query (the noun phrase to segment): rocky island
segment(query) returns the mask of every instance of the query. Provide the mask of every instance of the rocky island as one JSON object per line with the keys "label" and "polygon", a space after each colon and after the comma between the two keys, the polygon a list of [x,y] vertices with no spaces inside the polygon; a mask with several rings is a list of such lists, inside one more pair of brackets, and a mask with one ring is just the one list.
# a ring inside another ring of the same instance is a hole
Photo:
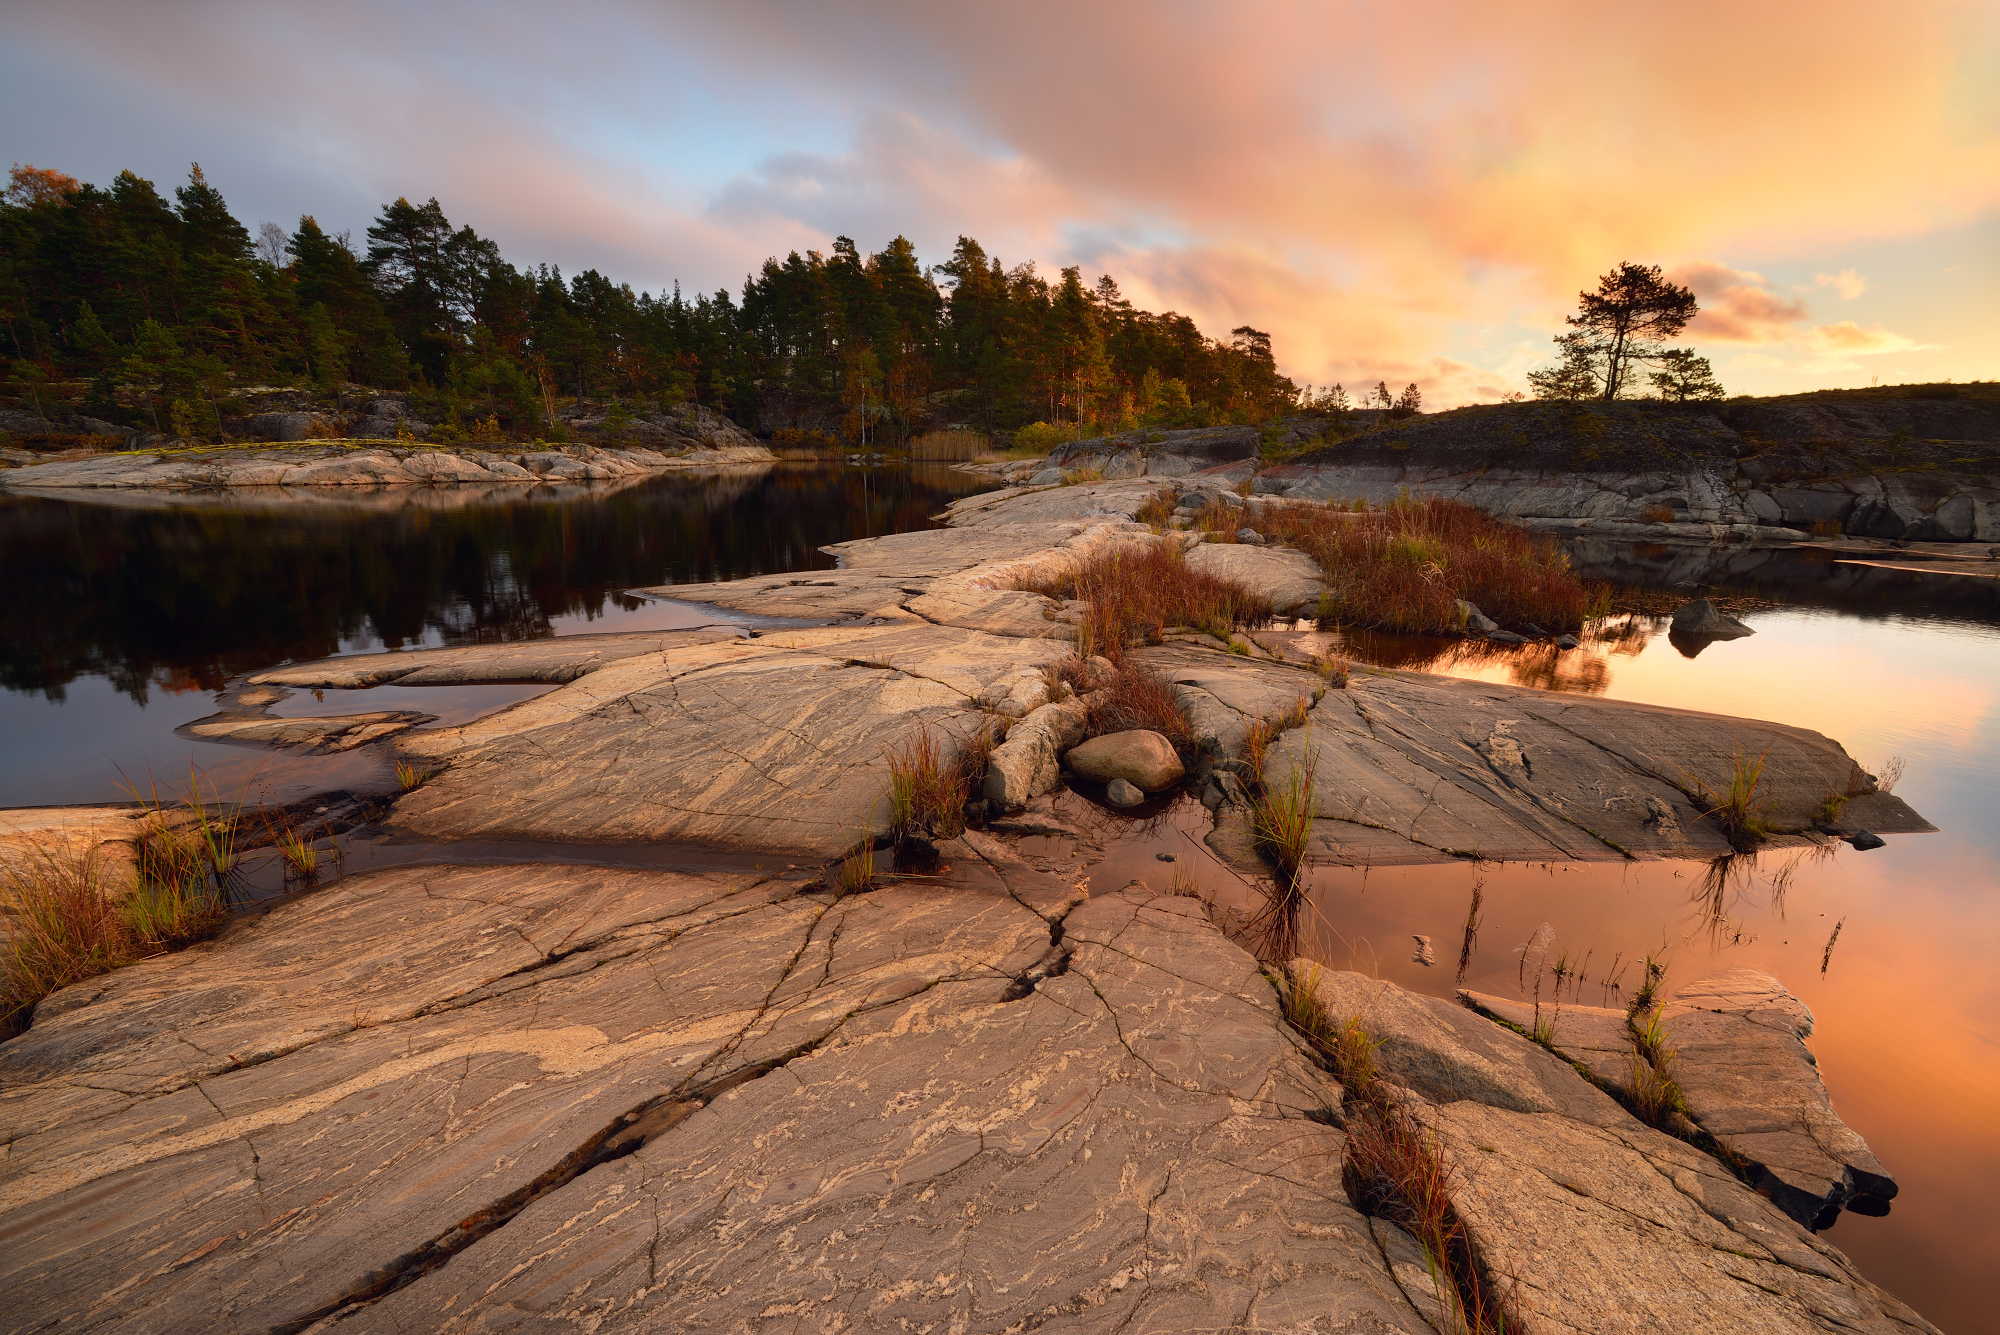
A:
{"label": "rocky island", "polygon": [[[1743,970],[1686,982],[1627,1010],[1429,997],[1301,959],[1214,909],[1219,877],[1284,887],[1304,862],[1591,861],[1727,855],[1740,840],[1711,802],[1746,751],[1764,755],[1765,840],[1823,841],[1829,792],[1846,826],[1891,834],[1929,828],[1824,735],[1771,723],[1324,662],[1272,633],[1169,625],[1111,661],[1078,652],[1098,631],[1092,602],[1047,591],[1107,558],[1176,560],[1269,609],[1308,610],[1326,593],[1311,559],[1272,540],[1214,543],[1166,518],[1235,505],[1248,525],[1292,502],[1237,492],[1239,459],[1116,477],[1010,486],[953,505],[948,527],[841,544],[838,570],[654,590],[716,612],[703,628],[352,656],[271,669],[209,726],[264,745],[388,745],[429,776],[394,800],[388,826],[438,843],[440,862],[350,875],[198,944],[54,992],[0,1051],[7,1147],[0,1192],[9,1329],[148,1329],[1425,1330],[1932,1330],[1815,1233],[1844,1208],[1879,1211],[1896,1182],[1835,1113],[1804,1043],[1813,1017],[1775,978]],[[1086,836],[1050,806],[1074,749],[1159,681],[1186,728],[1171,771],[1117,770],[1113,782],[1189,784],[1213,814],[1201,866],[1085,891]],[[336,713],[266,726],[266,704],[286,691],[528,681],[556,689],[462,725]],[[18,826],[108,849],[145,843],[135,813],[15,819]],[[904,789],[921,738],[970,777],[962,812]],[[1306,774],[1305,846],[1273,863],[1268,795]],[[591,847],[679,849],[706,871],[602,866]]]}

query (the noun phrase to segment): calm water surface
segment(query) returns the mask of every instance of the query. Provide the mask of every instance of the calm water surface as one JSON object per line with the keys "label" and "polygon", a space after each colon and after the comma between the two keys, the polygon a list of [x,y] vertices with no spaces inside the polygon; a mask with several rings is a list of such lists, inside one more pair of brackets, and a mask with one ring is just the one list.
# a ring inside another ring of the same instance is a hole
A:
{"label": "calm water surface", "polygon": [[[953,498],[991,485],[981,477],[936,466],[857,468],[788,465],[762,472],[657,477],[627,488],[537,488],[530,492],[390,489],[335,505],[259,502],[254,492],[223,497],[107,497],[107,504],[0,494],[0,794],[0,807],[125,800],[125,780],[184,788],[191,764],[224,794],[279,803],[318,789],[378,787],[389,779],[381,749],[318,758],[178,737],[174,730],[212,712],[232,678],[277,664],[347,653],[756,620],[624,595],[631,588],[834,567],[822,545],[927,527]],[[275,708],[286,715],[415,708],[455,723],[551,688],[511,685],[420,691],[410,688],[295,695]]]}
{"label": "calm water surface", "polygon": [[[1740,964],[1770,970],[1811,1004],[1820,1025],[1811,1042],[1839,1109],[1902,1183],[1888,1218],[1843,1217],[1830,1234],[1871,1275],[1949,1331],[2000,1330],[1990,1301],[2000,1154],[2000,790],[2000,581],[1880,571],[1798,554],[1576,544],[1572,554],[1588,575],[1659,588],[1717,585],[1785,604],[1745,615],[1757,635],[1688,652],[1651,618],[1611,618],[1573,653],[1358,635],[1344,647],[1368,662],[1795,723],[1833,736],[1871,770],[1900,755],[1907,767],[1897,789],[1941,832],[1892,838],[1881,851],[1769,852],[1725,869],[1668,861],[1569,867],[1514,863],[1318,872],[1304,932],[1319,957],[1443,997],[1459,985],[1506,994],[1517,988],[1518,950],[1547,923],[1560,947],[1590,958],[1586,999],[1614,1003],[1646,951],[1665,952],[1671,983]],[[714,623],[707,610],[622,596],[626,588],[832,566],[821,544],[915,528],[982,480],[947,470],[785,467],[757,476],[658,479],[618,492],[460,498],[449,492],[312,509],[223,503],[88,504],[1,496],[0,806],[119,800],[121,772],[173,780],[194,763],[222,786],[275,802],[319,788],[383,786],[385,761],[372,754],[309,758],[183,739],[173,730],[212,711],[232,678],[281,662],[378,649]],[[1205,853],[1206,813],[1189,798],[1137,823],[1067,794],[1060,801],[1104,838],[1092,883],[1112,889],[1136,877],[1165,886],[1170,850],[1225,902],[1252,908],[1256,892]],[[397,688],[357,692],[299,693],[275,707],[282,714],[412,708],[456,723],[550,687]],[[1457,960],[1475,888],[1481,923],[1462,977]],[[1412,960],[1413,934],[1432,938],[1437,965]]]}
{"label": "calm water surface", "polygon": [[[1665,954],[1669,985],[1740,965],[1769,971],[1810,1004],[1819,1024],[1810,1042],[1839,1111],[1897,1177],[1901,1189],[1886,1219],[1845,1214],[1827,1235],[1874,1278],[1949,1332],[2000,1331],[1990,1285],[2000,1240],[1993,1202],[2000,1191],[2000,881],[2000,581],[1836,567],[1822,560],[1731,558],[1762,572],[1728,571],[1683,548],[1675,552],[1595,553],[1600,573],[1665,588],[1690,578],[1788,604],[1743,615],[1757,635],[1698,648],[1674,644],[1664,619],[1619,616],[1597,626],[1582,651],[1359,635],[1347,646],[1356,657],[1452,675],[1791,723],[1833,736],[1872,772],[1899,755],[1907,768],[1894,790],[1939,828],[1939,834],[1890,836],[1884,849],[1776,850],[1718,868],[1702,862],[1658,861],[1577,866],[1495,863],[1316,872],[1302,933],[1305,952],[1440,997],[1460,987],[1517,996],[1521,948],[1547,923],[1558,949],[1589,957],[1585,1004],[1620,1004],[1648,950]],[[1093,887],[1114,888],[1136,877],[1164,889],[1173,869],[1154,856],[1171,850],[1225,903],[1252,913],[1258,893],[1206,853],[1207,813],[1187,799],[1138,829],[1071,796],[1072,809],[1107,833],[1109,853],[1093,870]],[[1462,977],[1457,964],[1476,887],[1481,923]],[[1432,938],[1436,965],[1413,959],[1415,934]]]}

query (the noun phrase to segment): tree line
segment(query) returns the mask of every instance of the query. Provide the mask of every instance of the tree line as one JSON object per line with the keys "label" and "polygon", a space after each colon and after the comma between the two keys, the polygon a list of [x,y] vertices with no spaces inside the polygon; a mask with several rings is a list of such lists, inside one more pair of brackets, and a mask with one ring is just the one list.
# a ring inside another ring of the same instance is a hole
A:
{"label": "tree line", "polygon": [[[100,188],[47,169],[16,165],[0,208],[0,353],[30,394],[49,382],[89,382],[88,412],[183,437],[213,434],[245,386],[295,386],[337,402],[346,385],[413,393],[448,426],[490,422],[514,436],[561,436],[560,408],[585,401],[622,413],[698,402],[768,434],[891,442],[935,426],[960,423],[999,432],[1042,421],[1084,432],[1259,420],[1304,406],[1346,406],[1339,386],[1315,396],[1278,372],[1269,335],[1246,325],[1213,340],[1184,315],[1138,310],[1109,275],[1088,284],[1076,267],[1047,278],[1031,262],[1008,265],[965,236],[945,261],[928,267],[902,236],[870,255],[842,236],[828,250],[770,259],[733,294],[640,293],[591,269],[567,278],[553,265],[516,268],[470,226],[451,224],[437,200],[386,204],[360,241],[303,215],[293,230],[265,222],[254,237],[196,165],[170,200],[130,170]],[[1416,410],[1414,386],[1399,405]]]}

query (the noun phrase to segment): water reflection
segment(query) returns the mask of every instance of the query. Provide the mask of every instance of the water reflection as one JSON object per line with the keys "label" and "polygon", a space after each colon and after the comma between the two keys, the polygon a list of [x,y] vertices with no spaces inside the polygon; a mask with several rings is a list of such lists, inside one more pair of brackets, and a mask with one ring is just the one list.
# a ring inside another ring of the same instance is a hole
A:
{"label": "water reflection", "polygon": [[[987,479],[938,467],[860,469],[790,466],[706,476],[663,476],[632,485],[519,489],[399,488],[299,501],[263,491],[64,499],[0,494],[0,625],[0,807],[122,800],[120,776],[186,775],[190,765],[255,801],[282,803],[320,789],[378,790],[393,780],[379,748],[312,757],[181,737],[174,730],[211,711],[231,678],[282,662],[388,647],[513,640],[592,631],[662,629],[704,621],[695,608],[625,596],[624,589],[834,566],[822,545],[926,527],[953,497],[988,487]],[[282,715],[406,706],[458,722],[545,688],[487,687],[458,692],[331,692],[324,701],[301,694],[274,707]]]}
{"label": "water reflection", "polygon": [[0,687],[60,701],[78,678],[94,675],[143,706],[153,692],[214,691],[234,674],[353,647],[503,641],[548,636],[566,619],[593,624],[635,606],[622,589],[833,567],[822,544],[925,527],[951,498],[988,486],[984,478],[939,467],[876,469],[787,466],[703,477],[665,476],[622,488],[514,489],[469,502],[449,489],[403,488],[330,502],[284,504],[242,493],[198,504],[174,497],[106,504],[0,494],[0,621],[9,631],[0,647]]}

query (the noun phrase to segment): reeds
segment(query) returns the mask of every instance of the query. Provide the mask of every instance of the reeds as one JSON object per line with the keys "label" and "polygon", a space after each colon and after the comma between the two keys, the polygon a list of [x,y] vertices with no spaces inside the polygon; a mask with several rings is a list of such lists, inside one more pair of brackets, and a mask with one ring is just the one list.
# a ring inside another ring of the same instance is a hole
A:
{"label": "reeds", "polygon": [[992,450],[991,438],[979,432],[964,430],[933,430],[913,438],[909,443],[909,457],[915,460],[950,462],[963,462],[976,459]]}
{"label": "reeds", "polygon": [[1285,505],[1264,508],[1240,522],[1306,552],[1321,566],[1330,587],[1323,615],[1347,624],[1412,633],[1443,633],[1459,628],[1458,601],[1469,601],[1504,626],[1532,623],[1560,632],[1575,631],[1609,605],[1605,591],[1589,588],[1576,576],[1560,546],[1494,520],[1470,505],[1439,498],[1400,501],[1380,511],[1357,516],[1342,506]]}
{"label": "reeds", "polygon": [[1179,544],[1151,540],[1108,547],[1057,574],[1026,577],[1014,587],[1054,597],[1080,599],[1088,605],[1085,623],[1078,628],[1079,657],[1099,653],[1117,663],[1126,647],[1133,639],[1158,639],[1167,626],[1187,626],[1227,640],[1238,627],[1269,621],[1274,611],[1269,601],[1242,585],[1190,567]]}
{"label": "reeds", "polygon": [[408,762],[398,761],[395,766],[395,775],[399,791],[405,793],[410,792],[423,785],[433,775],[429,772],[421,770]]}

